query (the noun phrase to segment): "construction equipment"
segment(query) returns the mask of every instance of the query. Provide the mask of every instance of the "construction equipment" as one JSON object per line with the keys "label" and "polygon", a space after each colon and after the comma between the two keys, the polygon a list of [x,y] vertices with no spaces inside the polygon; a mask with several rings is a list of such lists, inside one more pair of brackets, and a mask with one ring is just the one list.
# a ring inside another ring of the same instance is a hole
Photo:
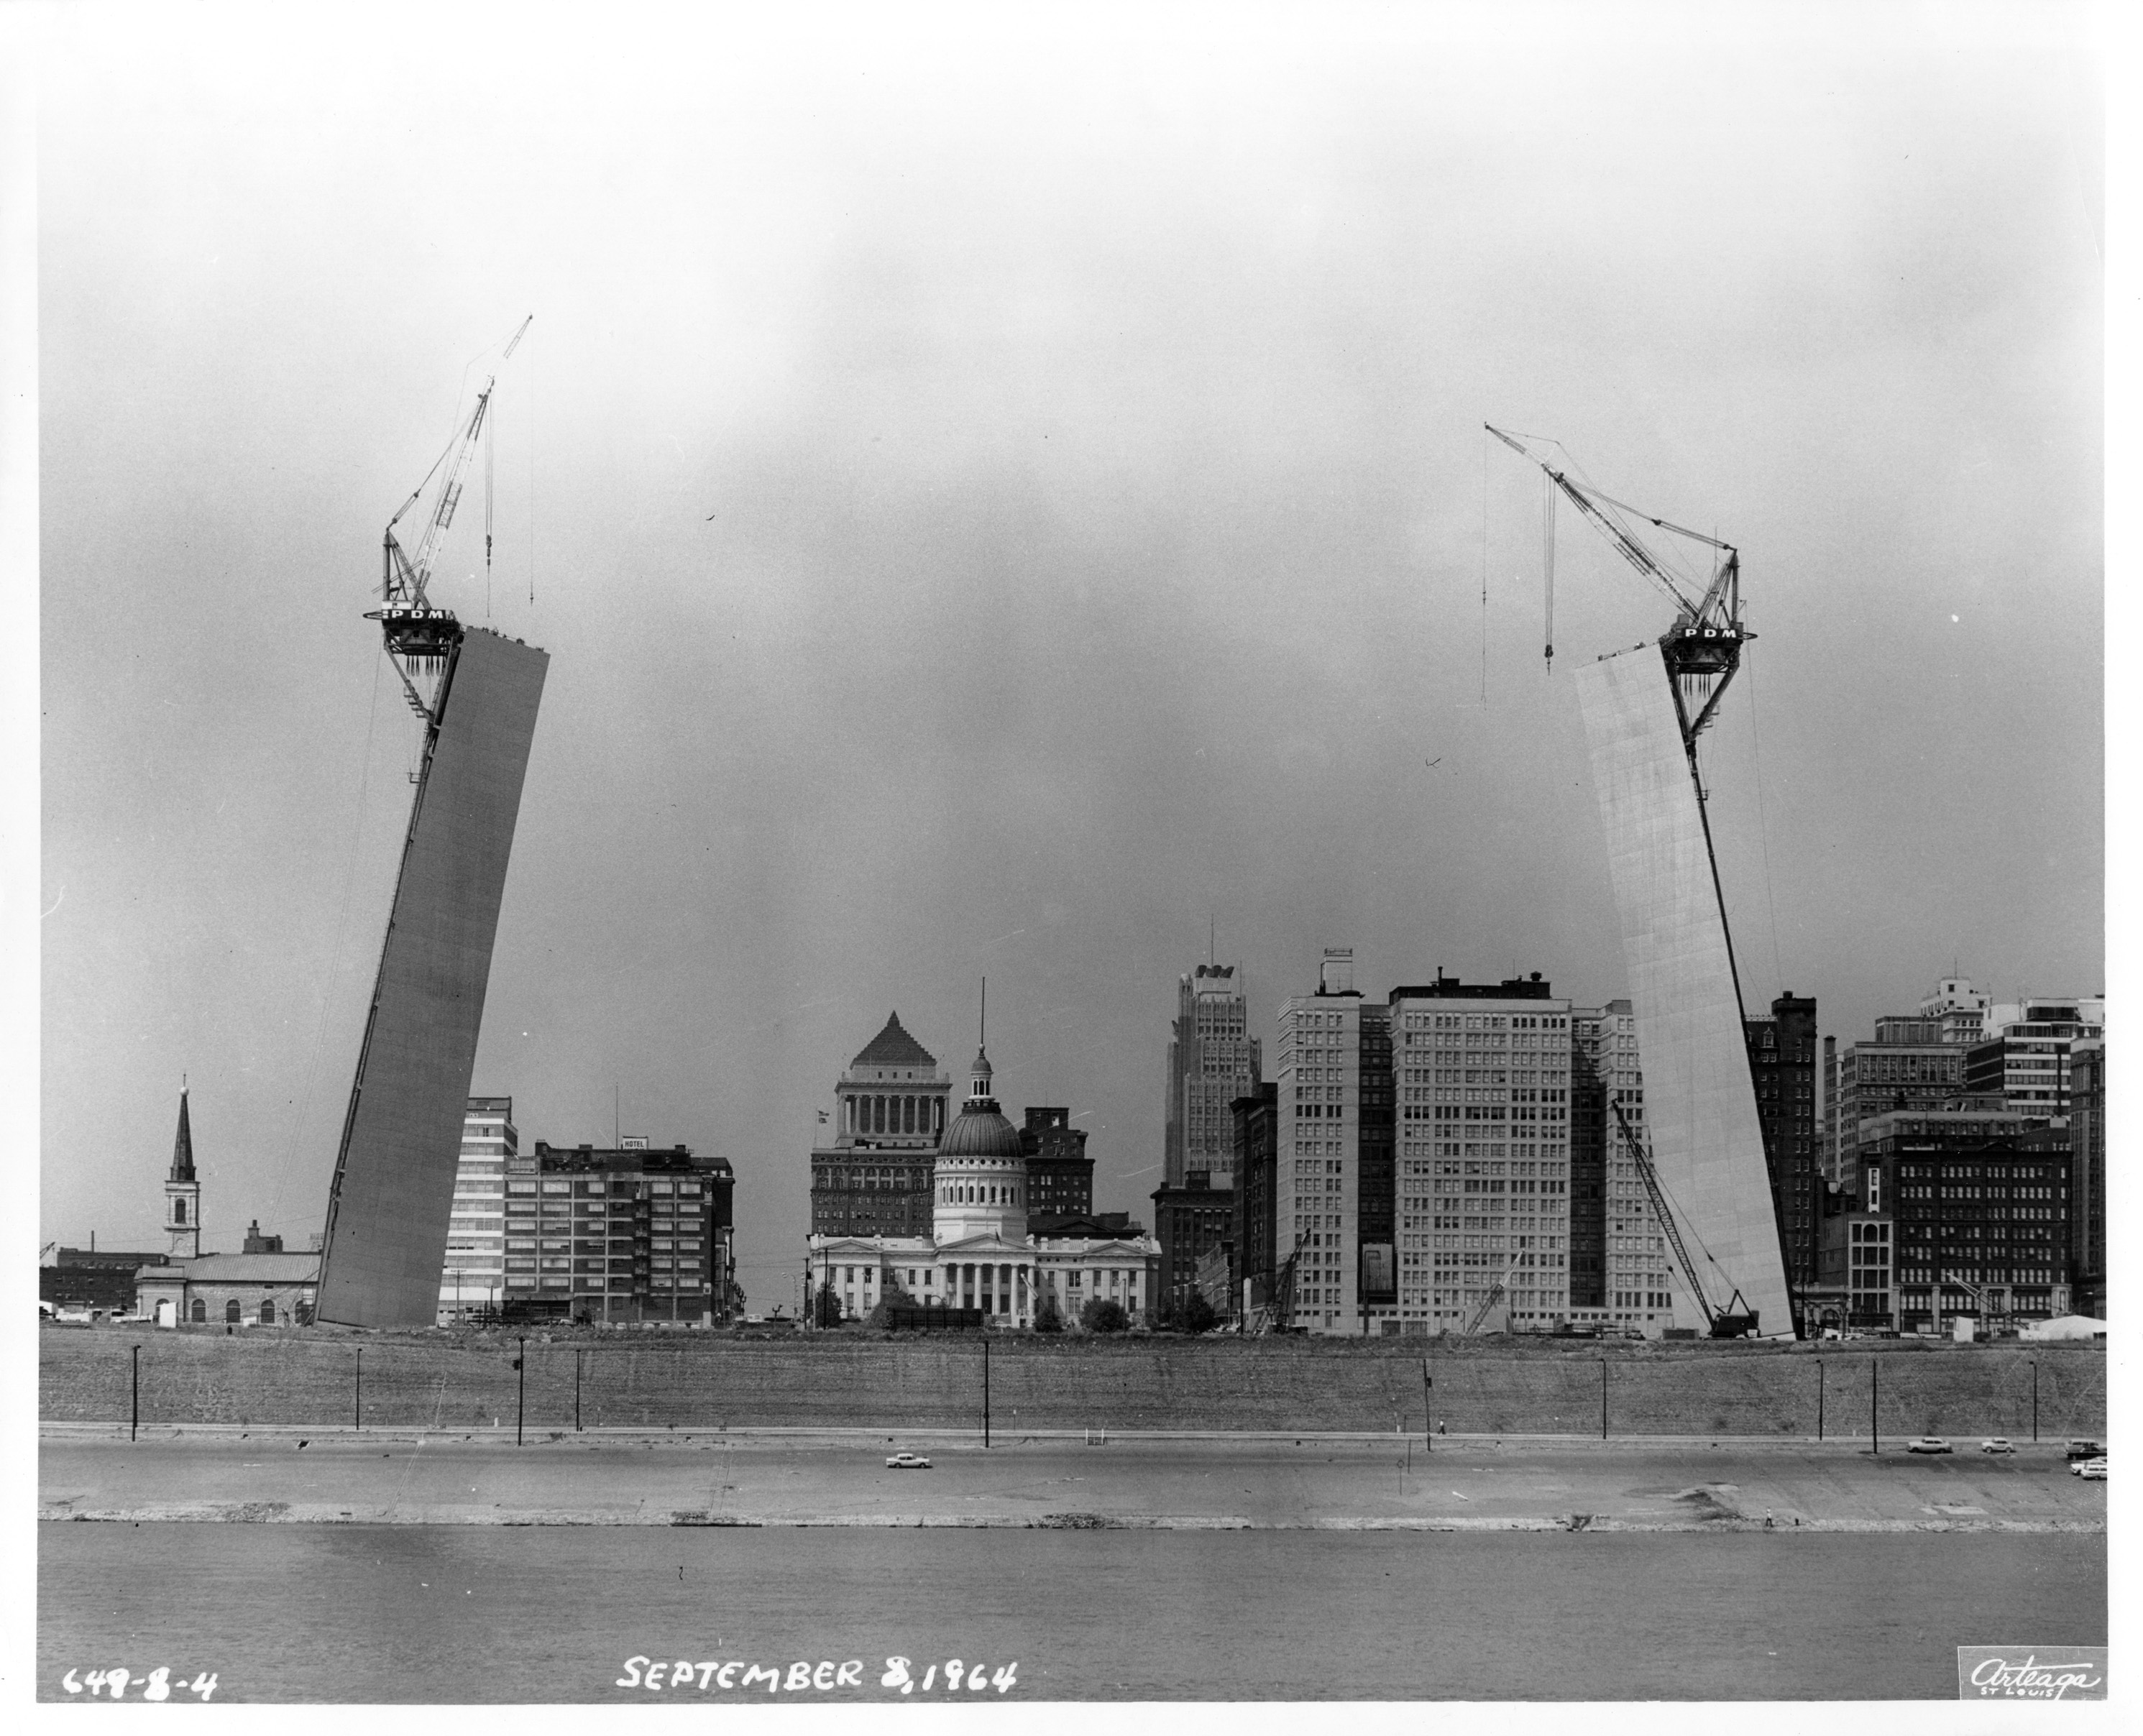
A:
{"label": "construction equipment", "polygon": [[1522,1254],[1514,1249],[1505,1268],[1492,1285],[1463,1328],[1462,1336],[1474,1336],[1497,1301],[1506,1294],[1510,1279],[1520,1264]]}
{"label": "construction equipment", "polygon": [[[2006,1318],[2006,1314],[1997,1315],[1989,1304],[1986,1292],[1980,1285],[1962,1279],[1957,1273],[1945,1270],[1942,1277],[1943,1285],[1963,1290],[1971,1296],[1978,1310],[1978,1318],[1992,1329],[1998,1318]],[[1940,1320],[1938,1313],[1937,1323],[1939,1328]]]}
{"label": "construction equipment", "polygon": [[[461,636],[461,626],[451,610],[431,606],[426,592],[443,537],[452,523],[463,490],[462,479],[483,431],[497,376],[487,376],[469,417],[413,492],[389,521],[383,537],[382,608],[365,616],[381,622],[387,650],[399,674],[413,710],[429,720],[433,708],[418,692],[412,676],[439,673]],[[413,555],[404,551],[395,534],[395,527],[444,467],[444,473]],[[504,349],[501,361],[512,355],[533,318],[526,318]],[[490,538],[487,519],[486,556],[488,562]]]}
{"label": "construction equipment", "polygon": [[1731,1297],[1725,1309],[1715,1309],[1660,1185],[1651,1158],[1621,1102],[1611,1105],[1626,1148],[1634,1162],[1685,1285],[1703,1313],[1712,1338],[1738,1338],[1756,1333],[1759,1314],[1750,1308],[1730,1276],[1721,1274],[1731,1289]]}
{"label": "construction equipment", "polygon": [[1258,1336],[1274,1332],[1284,1333],[1292,1329],[1296,1282],[1301,1254],[1306,1239],[1306,1233],[1299,1230],[1294,1247],[1274,1279],[1271,1299],[1262,1310]]}
{"label": "construction equipment", "polygon": [[[1670,669],[1685,744],[1694,764],[1695,737],[1708,724],[1739,665],[1743,644],[1756,636],[1741,624],[1738,551],[1730,543],[1661,519],[1576,482],[1522,443],[1523,438],[1484,423],[1488,433],[1542,468],[1551,482],[1640,573],[1660,589],[1676,606],[1675,621],[1660,641]],[[1626,512],[1660,530],[1719,551],[1709,581],[1701,591],[1667,570],[1621,517]],[[1552,660],[1552,512],[1547,519],[1548,660]]]}

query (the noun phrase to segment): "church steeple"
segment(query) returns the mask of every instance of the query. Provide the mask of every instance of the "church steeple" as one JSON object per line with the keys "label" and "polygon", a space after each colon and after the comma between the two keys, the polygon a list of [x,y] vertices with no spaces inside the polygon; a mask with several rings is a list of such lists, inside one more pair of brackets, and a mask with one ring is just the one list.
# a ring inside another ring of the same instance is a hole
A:
{"label": "church steeple", "polygon": [[172,1181],[193,1182],[196,1180],[191,1141],[187,1089],[183,1079],[173,1157],[169,1178]]}
{"label": "church steeple", "polygon": [[192,1259],[200,1255],[199,1188],[192,1147],[187,1089],[183,1079],[171,1165],[164,1187],[166,1198],[166,1229],[170,1239],[169,1254],[174,1259]]}

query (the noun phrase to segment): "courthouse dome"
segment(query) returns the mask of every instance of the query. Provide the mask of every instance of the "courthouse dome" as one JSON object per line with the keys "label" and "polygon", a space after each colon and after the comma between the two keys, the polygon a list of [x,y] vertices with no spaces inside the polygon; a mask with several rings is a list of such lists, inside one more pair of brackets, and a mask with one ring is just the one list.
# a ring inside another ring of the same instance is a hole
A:
{"label": "courthouse dome", "polygon": [[992,1069],[985,1054],[979,1051],[974,1066],[970,1094],[960,1114],[948,1125],[936,1153],[941,1162],[947,1158],[1022,1158],[1023,1148],[1019,1130],[1004,1116],[991,1093]]}

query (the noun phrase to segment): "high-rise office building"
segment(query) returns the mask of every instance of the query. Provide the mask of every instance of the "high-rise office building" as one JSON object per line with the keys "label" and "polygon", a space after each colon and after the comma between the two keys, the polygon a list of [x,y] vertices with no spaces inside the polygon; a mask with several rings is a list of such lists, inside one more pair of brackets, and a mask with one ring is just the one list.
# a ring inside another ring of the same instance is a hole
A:
{"label": "high-rise office building", "polygon": [[2076,1041],[2070,1052],[2069,1135],[2071,1156],[2071,1256],[2074,1303],[2078,1312],[2096,1318],[2106,1318],[2107,1301],[2106,1237],[2106,1068],[2103,1038]]}
{"label": "high-rise office building", "polygon": [[944,1130],[951,1081],[933,1056],[901,1024],[896,1011],[837,1081],[833,1138],[811,1150],[811,1233],[818,1236],[909,1236],[928,1234],[932,1226],[933,1160]]}
{"label": "high-rise office building", "polygon": [[1184,1188],[1193,1173],[1204,1172],[1210,1189],[1232,1187],[1233,1100],[1255,1090],[1260,1076],[1260,1044],[1248,1033],[1247,998],[1240,985],[1237,967],[1199,966],[1180,979],[1177,1012],[1169,1046],[1163,1185]]}
{"label": "high-rise office building", "polygon": [[468,1100],[455,1180],[447,1249],[439,1284],[438,1320],[443,1325],[483,1310],[497,1310],[502,1305],[505,1291],[504,1243],[507,1160],[517,1153],[517,1132],[513,1124],[511,1097],[471,1097]]}
{"label": "high-rise office building", "polygon": [[[1614,1110],[1619,1105],[1642,1136],[1643,1093],[1633,1012],[1627,999],[1616,999],[1600,1006],[1571,1008],[1570,1175],[1571,1303],[1574,1319],[1625,1326],[1658,1325],[1665,1317],[1657,1309],[1611,1302],[1611,1297],[1656,1288],[1632,1281],[1651,1268],[1630,1260],[1626,1237],[1644,1233],[1627,1222],[1636,1214],[1624,1184],[1636,1175]],[[1611,1218],[1616,1258],[1610,1268]]]}
{"label": "high-rise office building", "polygon": [[1815,1098],[1817,1062],[1816,1002],[1787,992],[1772,1002],[1770,1017],[1745,1020],[1750,1060],[1789,1288],[1796,1297],[1816,1281],[1822,1212],[1822,1141],[1819,1135]]}
{"label": "high-rise office building", "polygon": [[1363,998],[1354,986],[1352,948],[1326,948],[1315,993],[1288,998],[1279,1011],[1277,1052],[1279,1189],[1275,1203],[1276,1244],[1280,1261],[1294,1260],[1292,1323],[1313,1333],[1348,1334],[1363,1330],[1359,1303],[1359,1107]]}
{"label": "high-rise office building", "polygon": [[1281,1175],[1278,1158],[1278,1085],[1262,1081],[1254,1092],[1234,1101],[1236,1187],[1234,1190],[1236,1302],[1246,1318],[1269,1319],[1278,1269],[1276,1208]]}
{"label": "high-rise office building", "polygon": [[1469,984],[1440,975],[1433,983],[1393,989],[1386,1016],[1397,1104],[1396,1293],[1393,1330],[1547,1332],[1570,1316],[1570,1146],[1572,1045],[1571,1008],[1537,973],[1496,984]]}

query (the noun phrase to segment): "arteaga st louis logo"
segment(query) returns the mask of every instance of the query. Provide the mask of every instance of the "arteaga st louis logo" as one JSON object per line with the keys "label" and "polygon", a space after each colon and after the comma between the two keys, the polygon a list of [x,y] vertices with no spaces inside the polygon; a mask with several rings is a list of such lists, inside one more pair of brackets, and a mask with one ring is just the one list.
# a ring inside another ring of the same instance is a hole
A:
{"label": "arteaga st louis logo", "polygon": [[1961,1646],[1957,1648],[1958,1691],[1960,1699],[2105,1699],[2108,1648],[2102,1646]]}

